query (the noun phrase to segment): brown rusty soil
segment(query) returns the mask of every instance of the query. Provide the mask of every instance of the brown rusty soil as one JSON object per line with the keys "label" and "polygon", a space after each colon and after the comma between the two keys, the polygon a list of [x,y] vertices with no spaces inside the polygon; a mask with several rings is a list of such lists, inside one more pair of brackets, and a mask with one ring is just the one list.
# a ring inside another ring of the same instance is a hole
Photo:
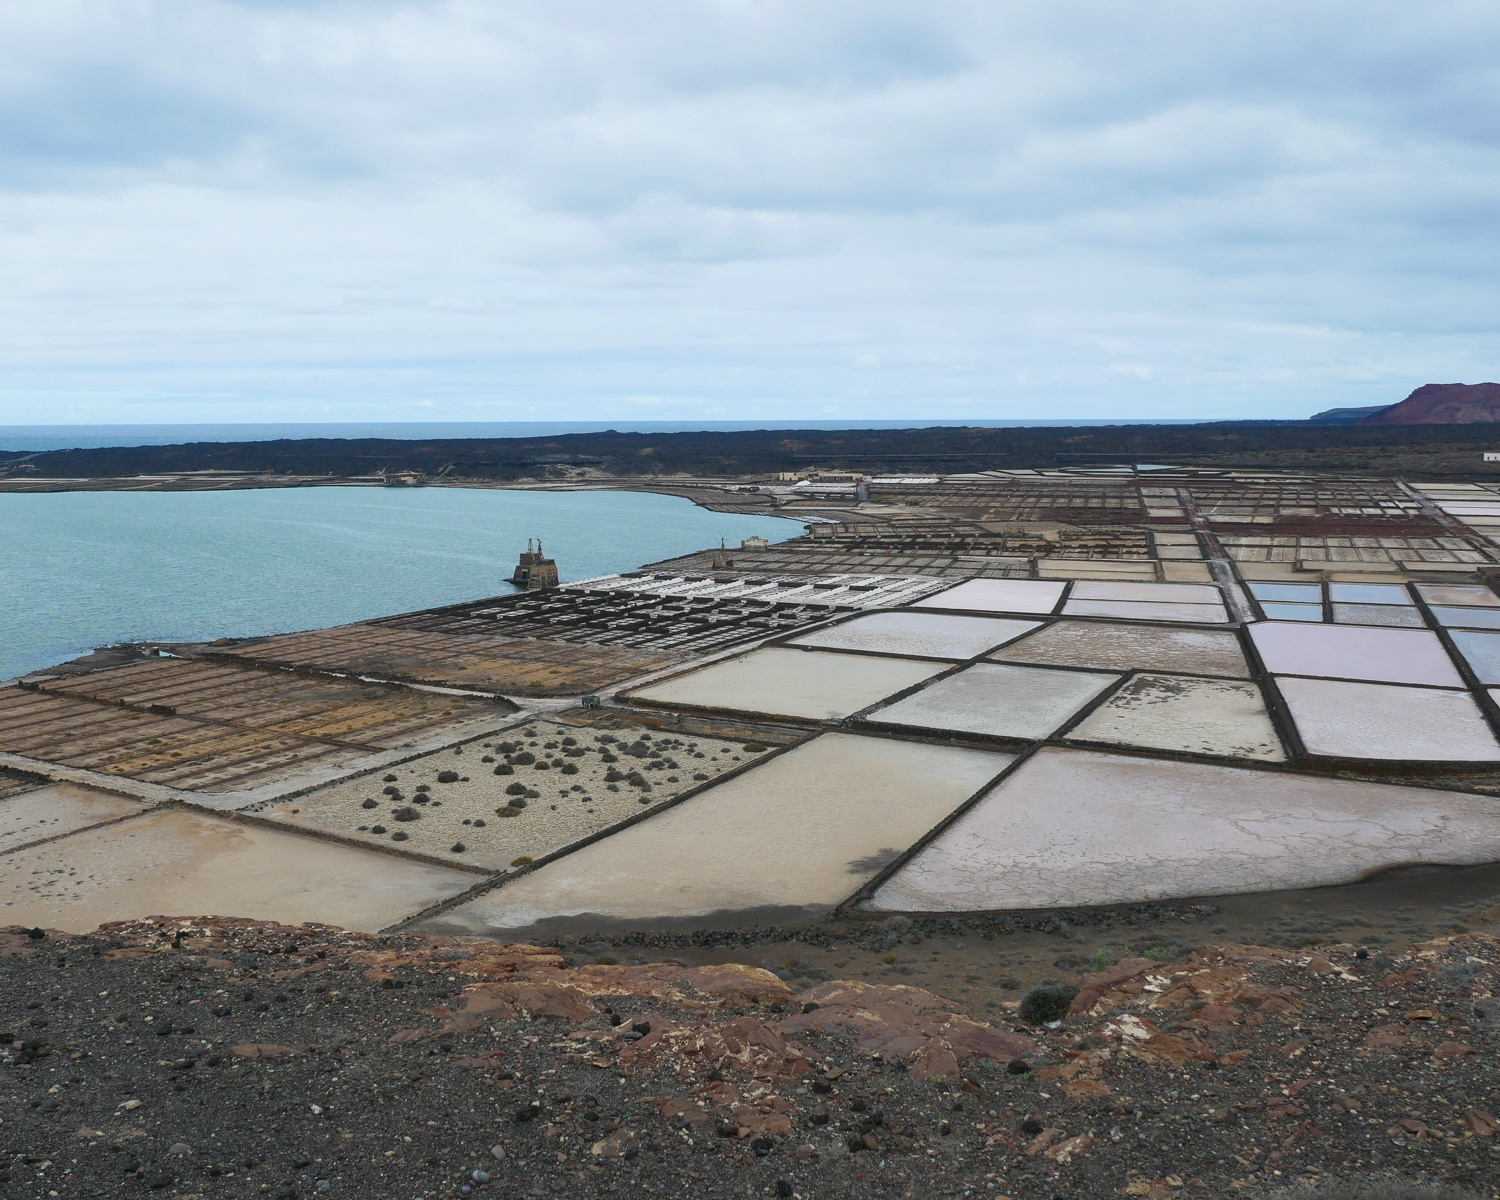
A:
{"label": "brown rusty soil", "polygon": [[[909,980],[783,978],[746,963],[590,962],[549,948],[212,918],[123,922],[80,937],[11,928],[0,935],[0,1195],[23,1197],[539,1197],[608,1194],[710,1197],[1010,1197],[1014,1200],[1269,1196],[1302,1179],[1386,1176],[1467,1186],[1476,1196],[1499,1196],[1500,940],[1486,933],[1453,934],[1399,948],[1325,944],[1294,949],[1219,942],[1164,958],[1133,955],[1096,971],[1052,971],[1080,989],[1056,1027],[1024,1023],[1010,990],[977,1018]],[[927,946],[899,927],[896,959]]]}

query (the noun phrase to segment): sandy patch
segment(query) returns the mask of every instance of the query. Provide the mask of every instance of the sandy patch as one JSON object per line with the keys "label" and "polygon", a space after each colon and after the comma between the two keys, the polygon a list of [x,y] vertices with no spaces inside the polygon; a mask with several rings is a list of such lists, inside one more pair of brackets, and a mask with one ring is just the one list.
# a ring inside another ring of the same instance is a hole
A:
{"label": "sandy patch", "polygon": [[471,887],[479,876],[179,809],[166,809],[0,857],[0,921],[83,933],[107,921],[162,915],[229,915],[293,923],[322,922],[373,932]]}
{"label": "sandy patch", "polygon": [[93,825],[142,812],[146,807],[138,801],[69,783],[54,783],[0,801],[0,851],[83,829]]}

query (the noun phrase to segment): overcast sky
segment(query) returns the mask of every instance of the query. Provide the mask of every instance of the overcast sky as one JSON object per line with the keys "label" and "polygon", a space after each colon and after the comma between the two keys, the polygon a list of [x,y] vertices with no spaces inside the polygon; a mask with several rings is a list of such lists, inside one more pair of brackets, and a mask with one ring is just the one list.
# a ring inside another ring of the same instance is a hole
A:
{"label": "overcast sky", "polygon": [[1302,416],[1326,406],[1390,403],[1420,384],[1500,378],[1500,4],[1433,0],[890,2],[883,0],[357,0],[47,0],[0,5],[0,423],[179,421]]}

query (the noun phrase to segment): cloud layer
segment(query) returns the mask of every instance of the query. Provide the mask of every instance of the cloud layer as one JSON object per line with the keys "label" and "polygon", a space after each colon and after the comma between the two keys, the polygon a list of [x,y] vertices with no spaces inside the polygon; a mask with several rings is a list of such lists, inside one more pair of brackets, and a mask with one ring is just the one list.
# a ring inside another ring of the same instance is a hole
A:
{"label": "cloud layer", "polygon": [[1417,384],[1497,377],[1500,246],[1500,10],[1490,3],[1057,1],[1024,5],[764,0],[425,2],[52,0],[0,8],[0,422],[353,419],[1275,416],[1398,399]]}

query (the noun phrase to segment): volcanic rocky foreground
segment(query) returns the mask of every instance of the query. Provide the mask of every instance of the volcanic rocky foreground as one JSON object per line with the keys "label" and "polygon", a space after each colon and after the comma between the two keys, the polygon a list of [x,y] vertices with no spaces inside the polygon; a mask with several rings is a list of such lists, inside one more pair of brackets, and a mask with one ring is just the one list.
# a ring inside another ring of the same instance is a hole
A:
{"label": "volcanic rocky foreground", "polygon": [[1342,945],[1301,952],[1236,945],[1206,946],[1179,963],[1130,958],[1083,979],[1060,1024],[1028,1025],[1013,1004],[982,1025],[921,989],[835,981],[797,992],[766,970],[744,966],[573,964],[546,948],[212,918],[134,920],[78,936],[15,928],[0,934],[5,1019],[0,1128],[6,1197],[410,1197],[596,1195],[1105,1197],[1273,1196],[1300,1180],[1390,1176],[1458,1185],[1493,1198],[1500,1172],[1495,1059],[1500,1046],[1500,939],[1472,933],[1425,943],[1389,957]]}

